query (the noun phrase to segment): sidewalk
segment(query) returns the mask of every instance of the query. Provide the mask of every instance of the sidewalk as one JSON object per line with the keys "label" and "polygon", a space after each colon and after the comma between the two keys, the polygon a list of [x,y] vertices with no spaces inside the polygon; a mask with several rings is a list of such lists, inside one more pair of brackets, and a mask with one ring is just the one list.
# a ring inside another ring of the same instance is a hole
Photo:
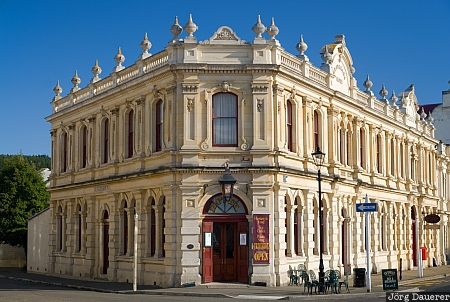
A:
{"label": "sidewalk", "polygon": [[[264,287],[241,284],[217,283],[210,283],[192,287],[180,288],[166,288],[162,289],[154,286],[143,285],[139,285],[137,293],[153,295],[192,296],[205,297],[229,297],[271,299],[281,299],[307,297],[303,292],[303,286]],[[52,285],[84,290],[123,294],[132,294],[132,284],[125,283],[94,280],[71,279],[34,273],[28,273],[21,270],[0,268],[0,278],[5,278]],[[417,278],[417,271],[402,271],[402,281],[399,280],[399,290],[412,289],[417,288],[418,284],[427,280],[442,278],[446,276],[450,276],[450,266],[440,266],[424,269],[424,278],[421,279]],[[382,286],[381,273],[372,276],[372,292],[378,294],[383,292]],[[356,288],[352,287],[353,281],[350,277],[349,282],[350,294],[367,294],[367,288]],[[342,290],[342,295],[349,295]],[[316,294],[312,297],[320,298]]]}

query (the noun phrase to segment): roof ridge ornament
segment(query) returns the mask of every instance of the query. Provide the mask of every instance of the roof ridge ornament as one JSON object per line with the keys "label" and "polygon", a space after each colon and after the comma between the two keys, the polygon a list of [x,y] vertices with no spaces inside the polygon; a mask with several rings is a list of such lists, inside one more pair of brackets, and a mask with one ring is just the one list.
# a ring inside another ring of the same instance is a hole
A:
{"label": "roof ridge ornament", "polygon": [[426,119],[427,115],[424,110],[424,108],[422,105],[420,113],[420,117],[424,122]]}
{"label": "roof ridge ornament", "polygon": [[380,91],[379,90],[380,97],[381,95],[381,100],[385,101],[388,105],[389,104],[389,100],[386,98],[388,94],[388,91],[384,85],[383,83],[382,86],[382,87]]}
{"label": "roof ridge ornament", "polygon": [[372,86],[373,86],[373,82],[369,79],[371,78],[369,77],[368,73],[366,79],[363,84],[366,89],[365,92],[370,93],[371,95],[373,94],[371,90]]}
{"label": "roof ridge ornament", "polygon": [[81,82],[81,80],[79,76],[78,75],[77,70],[76,70],[74,75],[71,80],[71,81],[73,85],[73,86],[70,92],[73,93],[79,90],[80,90],[79,85]]}
{"label": "roof ridge ornament", "polygon": [[113,71],[116,72],[117,72],[125,68],[122,64],[125,60],[125,57],[122,52],[121,47],[118,47],[118,52],[114,58],[116,62],[116,65]]}
{"label": "roof ridge ornament", "polygon": [[140,45],[140,46],[142,50],[141,59],[144,59],[152,55],[147,51],[152,47],[152,44],[148,38],[147,32],[146,31],[144,37]]}
{"label": "roof ridge ornament", "polygon": [[93,66],[91,70],[93,75],[93,78],[91,79],[91,83],[94,83],[102,79],[98,75],[102,73],[102,69],[99,65],[98,60],[97,58],[94,66]]}
{"label": "roof ridge ornament", "polygon": [[300,39],[301,40],[297,43],[296,48],[299,52],[300,54],[297,56],[301,59],[305,61],[309,61],[309,59],[305,54],[305,53],[308,48],[308,46],[306,42],[304,41],[303,34],[301,34]]}
{"label": "roof ridge ornament", "polygon": [[394,90],[393,89],[392,94],[390,98],[390,100],[394,108],[397,109],[399,108],[397,103],[398,99],[398,97],[396,95]]}
{"label": "roof ridge ornament", "polygon": [[56,86],[53,89],[53,91],[55,95],[53,99],[55,101],[61,99],[62,87],[61,88],[60,83],[58,79]]}
{"label": "roof ridge ornament", "polygon": [[255,38],[258,39],[263,39],[262,34],[266,31],[266,27],[264,25],[261,21],[260,15],[258,15],[257,18],[257,22],[252,28],[253,32],[255,32],[256,36]]}
{"label": "roof ridge ornament", "polygon": [[272,17],[270,26],[266,28],[267,33],[271,36],[271,40],[276,40],[275,38],[276,36],[279,32],[279,28],[275,25],[274,18],[275,17]]}
{"label": "roof ridge ornament", "polygon": [[180,26],[179,21],[177,16],[175,16],[175,19],[173,24],[170,29],[171,32],[173,36],[172,39],[172,43],[176,43],[177,42],[179,38],[178,38],[181,33],[183,30],[184,29]]}
{"label": "roof ridge ornament", "polygon": [[193,34],[198,30],[198,26],[194,23],[192,18],[192,14],[189,14],[189,19],[184,28],[185,32],[189,35],[186,38],[186,39],[195,40],[195,36]]}

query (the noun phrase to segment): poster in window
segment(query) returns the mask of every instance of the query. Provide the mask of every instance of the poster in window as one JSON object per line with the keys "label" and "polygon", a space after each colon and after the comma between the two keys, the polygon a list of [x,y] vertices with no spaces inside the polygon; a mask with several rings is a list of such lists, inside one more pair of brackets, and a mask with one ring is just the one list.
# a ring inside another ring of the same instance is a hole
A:
{"label": "poster in window", "polygon": [[212,239],[211,233],[207,232],[209,233],[204,233],[205,238],[203,239],[205,239],[204,242],[204,246],[206,247],[210,247],[212,246],[212,242],[211,237]]}
{"label": "poster in window", "polygon": [[253,214],[253,242],[252,246],[253,262],[255,264],[269,264],[269,214]]}

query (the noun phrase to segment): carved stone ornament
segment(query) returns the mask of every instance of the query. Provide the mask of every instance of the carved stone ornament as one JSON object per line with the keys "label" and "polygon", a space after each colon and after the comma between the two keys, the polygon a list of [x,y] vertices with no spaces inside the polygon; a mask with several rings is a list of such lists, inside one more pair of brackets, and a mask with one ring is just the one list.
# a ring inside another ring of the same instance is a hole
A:
{"label": "carved stone ornament", "polygon": [[258,112],[262,112],[264,108],[264,99],[257,99],[257,110]]}
{"label": "carved stone ornament", "polygon": [[194,106],[194,98],[188,98],[187,101],[187,108],[188,112],[191,112]]}
{"label": "carved stone ornament", "polygon": [[196,84],[183,84],[182,87],[182,91],[185,93],[196,93],[198,89],[198,85]]}
{"label": "carved stone ornament", "polygon": [[217,29],[217,30],[209,39],[202,42],[202,44],[245,44],[246,42],[242,40],[241,39],[230,27],[226,26],[222,26]]}
{"label": "carved stone ornament", "polygon": [[206,139],[201,143],[200,148],[205,151],[209,149],[209,146],[207,142],[207,139]]}
{"label": "carved stone ornament", "polygon": [[247,143],[245,139],[243,139],[244,141],[241,145],[241,147],[240,145],[241,150],[245,151],[249,149],[248,143]]}
{"label": "carved stone ornament", "polygon": [[225,81],[224,82],[223,81],[221,85],[220,85],[223,90],[223,91],[228,92],[231,86],[232,86],[229,82]]}

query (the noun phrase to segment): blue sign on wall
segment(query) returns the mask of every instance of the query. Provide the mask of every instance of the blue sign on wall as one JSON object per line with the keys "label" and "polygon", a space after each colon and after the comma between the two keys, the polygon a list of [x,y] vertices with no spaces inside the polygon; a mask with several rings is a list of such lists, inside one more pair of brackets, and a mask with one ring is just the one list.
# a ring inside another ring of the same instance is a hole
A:
{"label": "blue sign on wall", "polygon": [[377,210],[377,203],[357,203],[356,206],[356,212],[376,212]]}

